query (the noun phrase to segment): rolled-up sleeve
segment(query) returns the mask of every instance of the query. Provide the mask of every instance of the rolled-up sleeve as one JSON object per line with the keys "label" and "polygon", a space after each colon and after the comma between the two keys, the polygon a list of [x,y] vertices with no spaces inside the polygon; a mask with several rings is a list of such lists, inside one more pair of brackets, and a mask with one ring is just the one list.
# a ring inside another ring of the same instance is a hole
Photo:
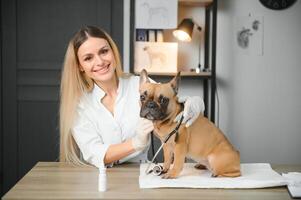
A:
{"label": "rolled-up sleeve", "polygon": [[82,115],[77,118],[75,125],[73,127],[72,132],[74,139],[79,147],[85,161],[99,168],[100,167],[104,165],[104,158],[106,153],[109,146],[109,144],[104,144],[102,139],[100,135],[98,134],[97,134],[95,125],[87,118],[83,115]]}

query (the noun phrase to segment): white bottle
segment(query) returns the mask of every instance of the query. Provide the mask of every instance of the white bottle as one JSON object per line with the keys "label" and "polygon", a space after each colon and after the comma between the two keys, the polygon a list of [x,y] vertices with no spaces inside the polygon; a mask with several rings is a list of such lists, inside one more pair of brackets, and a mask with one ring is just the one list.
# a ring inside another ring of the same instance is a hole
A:
{"label": "white bottle", "polygon": [[98,184],[98,191],[103,192],[107,190],[107,182],[106,171],[106,167],[103,166],[99,168]]}

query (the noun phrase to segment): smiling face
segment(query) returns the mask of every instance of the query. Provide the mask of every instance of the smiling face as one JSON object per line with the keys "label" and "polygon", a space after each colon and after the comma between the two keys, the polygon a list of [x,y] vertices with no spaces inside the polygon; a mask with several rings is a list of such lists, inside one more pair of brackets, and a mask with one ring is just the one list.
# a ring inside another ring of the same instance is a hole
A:
{"label": "smiling face", "polygon": [[114,56],[113,51],[108,42],[108,41],[102,38],[90,37],[79,47],[77,54],[80,68],[80,70],[96,82],[105,82],[109,81],[113,78],[115,74],[116,62]]}

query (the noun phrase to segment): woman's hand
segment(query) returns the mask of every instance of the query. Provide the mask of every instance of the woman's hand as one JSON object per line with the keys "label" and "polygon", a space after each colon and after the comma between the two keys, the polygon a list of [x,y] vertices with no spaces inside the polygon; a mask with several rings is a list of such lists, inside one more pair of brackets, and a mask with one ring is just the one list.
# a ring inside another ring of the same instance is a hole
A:
{"label": "woman's hand", "polygon": [[175,122],[179,122],[182,116],[184,117],[182,123],[183,123],[187,124],[184,126],[188,127],[196,120],[201,112],[203,113],[205,108],[204,103],[201,97],[197,96],[190,97],[188,96],[182,96],[184,97],[179,97],[178,100],[179,103],[184,103],[184,111],[178,114],[174,121]]}
{"label": "woman's hand", "polygon": [[136,134],[132,139],[132,144],[135,150],[138,151],[143,149],[148,145],[149,137],[149,133],[154,129],[153,122],[149,120],[144,118],[140,118],[137,125],[135,132]]}

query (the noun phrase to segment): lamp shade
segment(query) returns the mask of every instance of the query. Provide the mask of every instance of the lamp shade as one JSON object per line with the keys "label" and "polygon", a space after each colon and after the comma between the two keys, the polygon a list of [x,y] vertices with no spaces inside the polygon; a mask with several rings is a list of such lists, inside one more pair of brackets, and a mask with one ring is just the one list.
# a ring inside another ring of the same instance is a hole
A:
{"label": "lamp shade", "polygon": [[178,26],[178,27],[174,32],[173,30],[173,35],[178,39],[182,41],[187,41],[187,42],[191,41],[193,28],[194,27],[194,23],[191,18],[186,18],[182,20],[182,21]]}

